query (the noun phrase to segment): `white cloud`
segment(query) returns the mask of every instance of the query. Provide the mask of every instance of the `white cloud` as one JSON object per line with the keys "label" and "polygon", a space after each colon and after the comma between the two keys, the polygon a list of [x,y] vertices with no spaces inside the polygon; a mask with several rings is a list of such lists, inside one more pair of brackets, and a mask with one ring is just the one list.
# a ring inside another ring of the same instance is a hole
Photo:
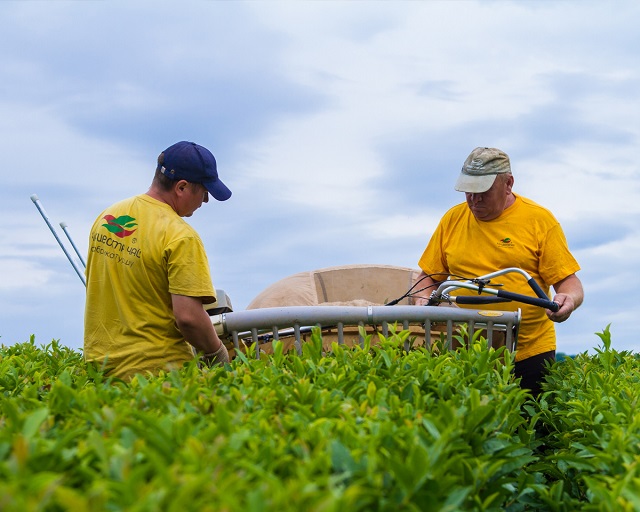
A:
{"label": "white cloud", "polygon": [[12,293],[16,291],[32,293],[35,293],[49,282],[53,272],[29,261],[1,257],[0,260],[0,266],[2,269],[2,277],[0,280],[0,292]]}
{"label": "white cloud", "polygon": [[144,165],[124,148],[96,136],[80,132],[58,116],[56,110],[44,105],[34,105],[6,102],[0,105],[4,115],[0,119],[0,136],[5,152],[5,184],[17,186],[70,188],[77,187],[92,190],[97,194],[122,190],[122,183],[135,183],[148,185],[152,171],[145,172],[143,181],[140,169],[153,168],[153,164],[145,161]]}
{"label": "white cloud", "polygon": [[[81,310],[81,285],[28,197],[37,192],[54,221],[67,220],[79,246],[85,251],[88,228],[102,207],[148,187],[158,149],[181,137],[229,145],[221,149],[221,175],[235,192],[230,202],[194,217],[215,263],[214,276],[242,304],[263,282],[302,270],[378,257],[391,263],[414,266],[441,214],[461,198],[451,192],[457,169],[472,148],[483,143],[501,147],[512,156],[517,191],[548,207],[580,237],[579,259],[588,295],[584,307],[558,331],[571,349],[598,344],[593,323],[614,319],[614,332],[630,333],[637,310],[633,279],[638,251],[638,140],[640,136],[638,79],[637,2],[619,1],[615,9],[603,2],[278,2],[188,3],[176,14],[170,6],[148,2],[114,6],[108,3],[1,3],[5,29],[0,38],[4,65],[0,73],[6,92],[1,105],[0,141],[5,189],[0,214],[15,223],[2,234],[3,286],[16,299],[48,311],[46,333],[77,339],[83,318],[60,312],[69,293],[73,311]],[[414,168],[403,169],[404,161],[389,161],[402,150]],[[104,39],[117,20],[122,29],[117,39]],[[613,304],[599,305],[601,294],[611,293]],[[17,316],[0,318],[0,325],[20,321]],[[32,294],[35,287],[48,289],[44,297]],[[605,233],[607,226],[619,226],[615,233]],[[592,224],[578,231],[581,220]],[[624,301],[614,294],[624,290]]]}

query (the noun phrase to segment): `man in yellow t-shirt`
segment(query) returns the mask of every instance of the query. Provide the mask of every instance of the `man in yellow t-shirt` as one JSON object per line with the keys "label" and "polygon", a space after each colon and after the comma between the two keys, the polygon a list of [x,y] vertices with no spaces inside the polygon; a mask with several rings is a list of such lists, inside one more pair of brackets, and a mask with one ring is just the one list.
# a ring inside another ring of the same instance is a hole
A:
{"label": "man in yellow t-shirt", "polygon": [[227,200],[232,192],[218,179],[216,160],[209,150],[192,142],[181,141],[171,146],[159,155],[153,181],[147,192],[116,203],[101,213],[91,228],[86,274],[87,281],[84,340],[84,356],[86,360],[105,367],[108,375],[128,380],[137,373],[156,373],[160,370],[175,368],[192,359],[197,352],[205,362],[212,364],[228,362],[229,358],[226,348],[219,338],[203,305],[215,302],[215,291],[212,284],[207,256],[199,234],[182,218],[191,216],[203,203],[207,203],[209,194],[219,201]]}
{"label": "man in yellow t-shirt", "polygon": [[[517,267],[527,272],[548,295],[551,285],[557,294],[552,298],[560,306],[557,313],[520,303],[505,303],[483,306],[468,306],[479,309],[523,310],[516,353],[515,376],[521,378],[521,386],[539,395],[546,360],[555,361],[556,340],[553,322],[564,322],[583,301],[583,287],[576,273],[580,267],[570,252],[562,228],[551,212],[532,201],[512,192],[514,180],[508,156],[499,149],[480,147],[473,150],[465,162],[455,187],[457,191],[465,192],[466,202],[453,207],[442,218],[419,261],[422,272],[417,279],[420,288],[426,287],[429,292],[413,300],[416,305],[427,304],[430,293],[438,284],[439,274],[449,274],[466,278],[477,277],[506,268]],[[519,274],[511,273],[499,277],[504,290],[532,296],[532,291],[527,281]],[[474,293],[468,290],[459,290],[458,295]]]}

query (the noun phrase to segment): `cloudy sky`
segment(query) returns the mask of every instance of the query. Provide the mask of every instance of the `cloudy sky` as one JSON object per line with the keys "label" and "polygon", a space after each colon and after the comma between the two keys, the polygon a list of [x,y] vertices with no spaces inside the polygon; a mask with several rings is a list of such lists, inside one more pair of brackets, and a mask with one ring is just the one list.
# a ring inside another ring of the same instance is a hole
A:
{"label": "cloudy sky", "polygon": [[299,1],[215,2],[17,1],[0,1],[0,145],[4,228],[0,232],[0,344],[27,341],[32,333],[40,345],[54,338],[71,347],[82,347],[84,287],[29,197],[36,193],[55,226],[64,221],[81,252],[87,251],[89,227],[99,212],[115,201],[148,190],[158,153],[178,140],[190,140],[208,147],[218,159],[220,176],[234,192],[227,203],[210,202],[191,219],[207,247],[215,286],[226,291],[237,311],[271,283],[297,272],[344,264],[373,263],[414,267],[442,213],[464,198],[452,188],[463,161],[475,146],[498,146],[511,156],[516,191],[551,209],[563,225],[570,247],[579,261],[586,294],[584,306],[558,328],[558,351],[575,354],[601,345],[596,334],[610,324],[616,349],[639,350],[640,289],[637,274],[640,245],[640,39],[640,2],[634,1],[541,1]]}

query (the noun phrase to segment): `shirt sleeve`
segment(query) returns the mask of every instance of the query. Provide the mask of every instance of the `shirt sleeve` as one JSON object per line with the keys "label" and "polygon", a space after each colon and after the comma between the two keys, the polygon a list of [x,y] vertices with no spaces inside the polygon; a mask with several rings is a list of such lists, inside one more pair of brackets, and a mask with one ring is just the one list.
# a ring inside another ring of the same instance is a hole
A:
{"label": "shirt sleeve", "polygon": [[178,239],[169,245],[166,250],[167,271],[169,288],[171,294],[202,298],[203,303],[215,302],[215,291],[212,284],[208,260],[203,244],[198,237],[190,236]]}
{"label": "shirt sleeve", "polygon": [[446,259],[445,251],[444,249],[443,222],[441,221],[434,232],[428,243],[417,265],[427,274],[444,273],[449,273],[449,268]]}
{"label": "shirt sleeve", "polygon": [[543,244],[539,262],[539,273],[546,283],[552,285],[571,275],[580,270],[580,266],[570,251],[563,231],[559,223],[557,223],[550,228]]}

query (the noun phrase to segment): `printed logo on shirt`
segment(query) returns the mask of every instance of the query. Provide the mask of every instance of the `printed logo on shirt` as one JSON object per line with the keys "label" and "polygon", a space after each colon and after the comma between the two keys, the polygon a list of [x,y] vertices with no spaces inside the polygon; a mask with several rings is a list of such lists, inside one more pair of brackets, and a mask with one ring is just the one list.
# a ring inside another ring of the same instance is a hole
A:
{"label": "printed logo on shirt", "polygon": [[133,234],[137,229],[131,229],[137,226],[136,219],[127,215],[116,217],[108,214],[102,218],[107,221],[102,226],[119,238],[124,238]]}
{"label": "printed logo on shirt", "polygon": [[511,239],[512,238],[506,237],[504,238],[499,240],[497,244],[500,247],[507,248],[514,247],[515,245]]}

